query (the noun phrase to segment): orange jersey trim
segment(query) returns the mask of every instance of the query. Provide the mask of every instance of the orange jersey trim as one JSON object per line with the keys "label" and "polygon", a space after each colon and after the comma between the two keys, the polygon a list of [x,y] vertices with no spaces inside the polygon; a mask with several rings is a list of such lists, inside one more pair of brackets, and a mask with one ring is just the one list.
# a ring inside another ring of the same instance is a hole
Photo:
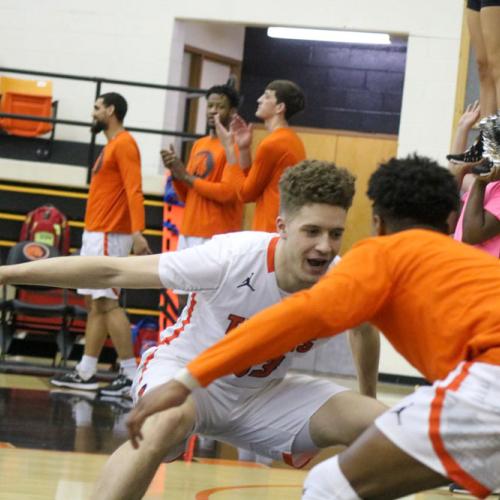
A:
{"label": "orange jersey trim", "polygon": [[276,248],[280,237],[276,237],[272,239],[271,240],[268,247],[267,256],[267,269],[269,273],[275,272],[275,258]]}
{"label": "orange jersey trim", "polygon": [[429,434],[433,447],[448,474],[451,479],[466,488],[476,496],[480,498],[485,498],[490,494],[490,490],[485,487],[463,469],[460,465],[448,452],[440,434],[440,426],[442,410],[445,397],[447,391],[456,391],[469,374],[469,369],[472,363],[470,362],[464,364],[460,373],[445,387],[442,386],[437,388],[435,397],[431,404]]}
{"label": "orange jersey trim", "polygon": [[193,312],[197,303],[196,297],[196,293],[191,293],[188,309],[188,312],[185,320],[182,321],[181,326],[174,330],[174,332],[169,336],[164,338],[160,343],[160,345],[169,344],[176,338],[180,336],[184,331],[185,327],[191,322]]}

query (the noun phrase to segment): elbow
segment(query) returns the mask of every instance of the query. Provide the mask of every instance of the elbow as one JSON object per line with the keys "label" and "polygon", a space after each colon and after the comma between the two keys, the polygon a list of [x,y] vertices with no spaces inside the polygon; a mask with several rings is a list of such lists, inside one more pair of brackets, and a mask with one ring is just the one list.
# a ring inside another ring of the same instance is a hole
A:
{"label": "elbow", "polygon": [[104,288],[121,286],[120,279],[121,275],[120,271],[114,263],[115,257],[110,257],[105,260],[110,261],[105,263],[101,270],[99,278],[99,286],[106,287]]}
{"label": "elbow", "polygon": [[244,203],[249,203],[257,201],[258,195],[255,195],[255,193],[248,191],[240,191],[238,194],[238,199]]}
{"label": "elbow", "polygon": [[464,226],[462,237],[462,242],[472,245],[475,245],[480,243],[484,241],[484,239],[479,231],[475,230],[466,230]]}

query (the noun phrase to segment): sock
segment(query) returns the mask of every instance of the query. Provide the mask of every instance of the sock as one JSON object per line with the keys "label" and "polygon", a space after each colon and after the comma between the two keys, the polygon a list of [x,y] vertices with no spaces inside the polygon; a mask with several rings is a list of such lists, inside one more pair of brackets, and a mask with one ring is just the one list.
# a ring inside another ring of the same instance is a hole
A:
{"label": "sock", "polygon": [[305,480],[302,500],[322,500],[326,499],[337,500],[360,500],[360,498],[350,484],[340,469],[338,462],[338,455],[322,462],[311,469]]}
{"label": "sock", "polygon": [[75,421],[77,427],[87,427],[91,426],[92,422],[92,405],[88,402],[84,400],[80,400],[74,405],[72,410]]}
{"label": "sock", "polygon": [[98,358],[93,356],[83,355],[83,356],[79,363],[77,364],[76,369],[78,373],[82,379],[87,380],[91,378],[96,373],[97,369],[97,364]]}
{"label": "sock", "polygon": [[237,449],[238,453],[238,459],[241,461],[255,462],[257,456],[255,452],[243,448],[239,448]]}
{"label": "sock", "polygon": [[134,357],[129,359],[121,360],[120,362],[120,366],[121,370],[125,376],[131,380],[133,380],[134,379],[137,367],[136,359]]}

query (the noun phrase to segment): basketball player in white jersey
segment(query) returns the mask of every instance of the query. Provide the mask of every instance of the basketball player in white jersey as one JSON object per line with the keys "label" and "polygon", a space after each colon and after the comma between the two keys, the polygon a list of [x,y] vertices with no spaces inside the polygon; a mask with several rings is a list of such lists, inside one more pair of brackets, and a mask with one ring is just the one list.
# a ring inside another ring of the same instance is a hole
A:
{"label": "basketball player in white jersey", "polygon": [[[220,339],[244,320],[288,295],[311,286],[322,277],[339,252],[347,214],[354,194],[354,177],[346,170],[326,162],[307,160],[286,171],[280,182],[281,209],[277,221],[278,233],[244,232],[217,236],[202,246],[153,256],[124,258],[59,258],[0,269],[0,282],[43,284],[59,286],[118,286],[128,288],[177,288],[191,291],[187,306],[175,325],[162,332],[160,344],[144,353],[132,391],[136,399],[155,387],[168,381],[193,358]],[[351,443],[385,408],[374,397],[378,364],[378,333],[366,324],[362,332],[353,332],[352,344],[362,395],[326,380],[304,375],[286,375],[292,356],[300,356],[320,342],[312,341],[295,347],[292,352],[213,383],[207,390],[197,391],[181,406],[155,415],[147,420],[142,430],[142,444],[137,450],[127,441],[109,458],[92,498],[121,500],[142,498],[160,463],[166,458],[172,460],[180,456],[191,433],[199,433],[299,467],[305,465],[320,448]]]}

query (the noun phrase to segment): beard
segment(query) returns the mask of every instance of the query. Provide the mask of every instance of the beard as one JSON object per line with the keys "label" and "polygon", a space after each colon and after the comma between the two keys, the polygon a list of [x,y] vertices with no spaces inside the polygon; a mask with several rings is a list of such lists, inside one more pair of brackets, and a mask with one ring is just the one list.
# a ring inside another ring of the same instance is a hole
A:
{"label": "beard", "polygon": [[97,134],[107,129],[107,125],[105,122],[96,120],[96,121],[93,122],[90,128],[91,132],[92,132],[95,134]]}

